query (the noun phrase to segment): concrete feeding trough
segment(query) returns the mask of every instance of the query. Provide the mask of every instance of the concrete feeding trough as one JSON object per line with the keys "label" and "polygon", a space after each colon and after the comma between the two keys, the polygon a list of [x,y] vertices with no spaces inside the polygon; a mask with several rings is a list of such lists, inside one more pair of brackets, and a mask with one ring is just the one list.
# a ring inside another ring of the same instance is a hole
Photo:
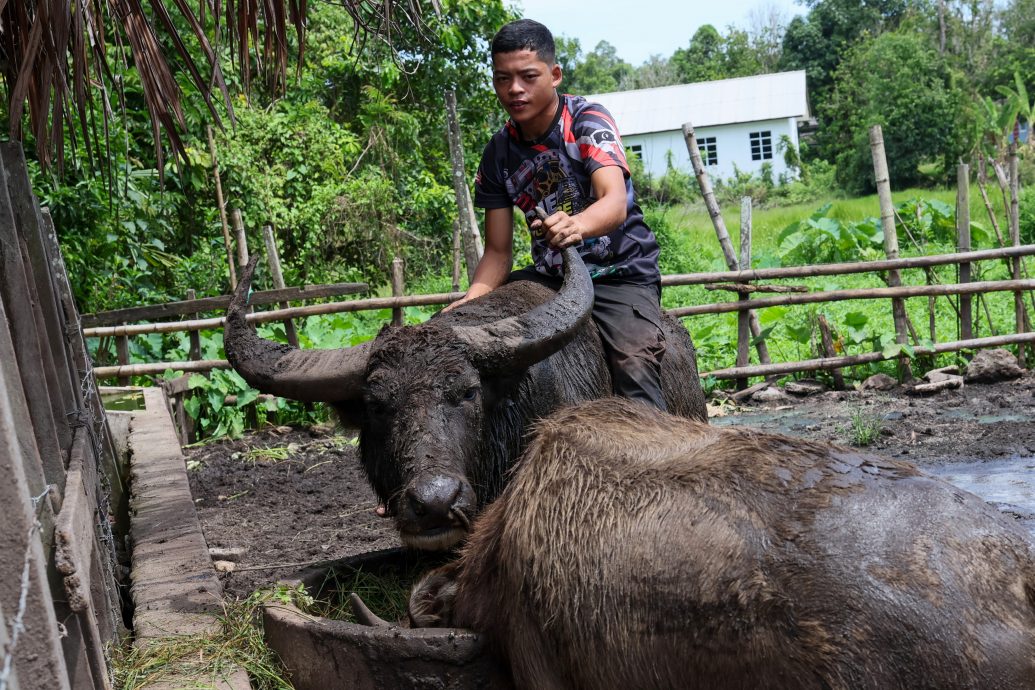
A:
{"label": "concrete feeding trough", "polygon": [[[385,626],[373,626],[310,615],[290,604],[270,603],[264,607],[263,618],[267,642],[282,660],[297,690],[326,690],[339,687],[360,690],[375,690],[383,688],[425,688],[439,690],[465,690],[511,688],[509,676],[485,651],[483,640],[473,631],[456,628],[409,629],[402,621]],[[304,586],[313,596],[322,597],[336,594],[328,589],[329,583],[346,582],[358,571],[375,575],[408,573],[423,567],[430,568],[441,563],[442,559],[398,548],[359,555],[303,571],[280,583],[290,587]]]}

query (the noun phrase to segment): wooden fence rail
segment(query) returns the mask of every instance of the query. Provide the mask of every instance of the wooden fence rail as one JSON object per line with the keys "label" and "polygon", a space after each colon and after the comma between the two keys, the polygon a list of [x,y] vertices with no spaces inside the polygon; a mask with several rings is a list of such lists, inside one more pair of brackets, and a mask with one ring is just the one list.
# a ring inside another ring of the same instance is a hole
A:
{"label": "wooden fence rail", "polygon": [[[81,322],[87,328],[123,324],[129,322],[189,315],[207,311],[224,310],[230,302],[231,295],[218,296],[121,309],[82,315]],[[249,305],[258,306],[284,302],[343,296],[368,291],[368,285],[364,283],[340,283],[324,285],[311,285],[253,292],[249,299]]]}
{"label": "wooden fence rail", "polygon": [[1012,247],[906,258],[860,262],[836,263],[737,271],[663,275],[661,281],[662,287],[703,284],[717,282],[742,282],[841,275],[886,271],[892,269],[920,268],[1035,255],[1035,245],[1021,245]]}
{"label": "wooden fence rail", "polygon": [[[975,262],[986,260],[1035,255],[1035,245],[1022,245],[1017,247],[882,261],[845,263],[739,271],[671,275],[662,277],[662,286],[697,285],[721,281],[732,282],[748,282],[771,279],[825,276],[883,271],[892,268],[915,268]],[[463,296],[461,292],[362,299],[253,313],[246,317],[253,323],[264,323],[293,318],[338,313],[406,307],[444,305]],[[204,319],[84,328],[85,337],[113,337],[217,329],[222,328],[224,320],[221,316]],[[681,316],[737,310],[715,305],[698,305],[671,310],[674,316]],[[264,302],[256,302],[253,295],[252,304],[269,304],[281,300],[271,298],[280,291],[267,291]],[[218,300],[224,308],[226,296],[210,299]],[[179,305],[191,304],[185,301],[170,304]],[[190,312],[183,307],[177,306],[185,314]],[[142,307],[133,309],[146,310],[155,307]],[[314,291],[322,286],[309,286]],[[696,310],[683,312],[679,309]]]}
{"label": "wooden fence rail", "polygon": [[[741,377],[765,377],[812,371],[838,369],[843,367],[876,362],[897,358],[898,354],[888,356],[879,351],[853,355],[814,359],[794,362],[726,368],[702,373],[702,378],[711,377],[718,379],[733,379]],[[1020,344],[1035,343],[1035,331],[1026,333],[1003,335],[940,343],[929,346],[917,346],[913,349],[917,355],[927,355]]]}
{"label": "wooden fence rail", "polygon": [[23,152],[18,144],[0,144],[0,495],[4,528],[0,533],[0,625],[7,639],[0,652],[0,688],[108,689],[112,683],[105,651],[121,630],[121,603],[115,574],[120,538],[112,532],[126,508],[116,453],[100,401],[53,226],[32,195]]}
{"label": "wooden fence rail", "polygon": [[[970,295],[1009,291],[1035,290],[1035,280],[1027,279],[877,288],[866,288],[793,294],[674,308],[667,311],[671,316],[682,317],[744,311],[786,305],[831,302],[860,299],[901,299],[923,296]],[[891,264],[900,268],[923,268],[932,266],[967,263],[1035,254],[1035,245],[1024,245],[1004,249],[957,253],[904,259],[727,272],[677,275],[663,278],[663,283],[670,285],[698,285],[720,280],[745,283],[762,278],[778,278],[849,274],[886,270]],[[297,316],[411,306],[445,304],[459,297],[463,293],[444,293],[428,295],[360,300],[250,313],[247,320],[257,323],[271,322]],[[881,353],[866,353],[857,361],[840,357],[756,366],[741,366],[709,373],[719,378],[742,378],[750,376],[766,376],[839,367],[883,360]],[[100,378],[156,375],[166,371],[201,372],[230,367],[226,360],[147,363],[97,367],[95,371]],[[86,329],[85,334],[95,336],[130,335],[221,328],[223,318]],[[1030,335],[1022,333],[1010,340],[998,341],[986,338],[960,340],[936,345],[931,354],[1007,344],[1031,343]],[[918,354],[929,354],[925,348],[914,348]]]}

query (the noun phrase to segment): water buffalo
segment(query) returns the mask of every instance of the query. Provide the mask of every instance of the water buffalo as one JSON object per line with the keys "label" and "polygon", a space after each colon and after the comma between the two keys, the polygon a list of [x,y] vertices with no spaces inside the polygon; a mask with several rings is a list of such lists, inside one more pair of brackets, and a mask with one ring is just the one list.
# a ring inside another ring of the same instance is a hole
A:
{"label": "water buffalo", "polygon": [[614,398],[566,409],[543,421],[500,498],[481,514],[458,560],[428,574],[411,592],[410,616],[414,626],[467,626],[485,634],[491,647],[510,665],[517,688],[620,690],[681,688],[906,689],[1035,688],[1035,549],[1029,535],[979,498],[920,472],[913,466],[838,447],[749,430],[721,429],[669,416]]}
{"label": "water buffalo", "polygon": [[[593,298],[592,282],[575,250],[565,252],[566,279],[558,293],[527,281],[514,282],[417,326],[386,327],[369,343],[344,349],[302,350],[259,338],[244,316],[253,263],[244,274],[226,315],[225,350],[230,363],[254,388],[297,400],[331,402],[345,422],[359,426],[360,456],[373,488],[395,518],[404,543],[421,549],[443,549],[464,538],[478,509],[498,496],[511,466],[526,444],[529,424],[560,407],[611,394],[611,379],[597,331],[589,317]],[[706,420],[705,400],[697,374],[695,353],[688,333],[676,320],[665,319],[667,350],[663,361],[662,384],[669,410],[681,415]]]}

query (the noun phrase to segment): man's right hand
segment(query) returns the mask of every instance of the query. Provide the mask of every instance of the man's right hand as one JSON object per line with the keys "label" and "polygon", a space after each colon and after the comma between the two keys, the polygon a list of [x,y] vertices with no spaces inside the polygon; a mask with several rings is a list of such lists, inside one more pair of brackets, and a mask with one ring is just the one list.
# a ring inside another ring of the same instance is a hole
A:
{"label": "man's right hand", "polygon": [[471,300],[472,298],[468,296],[463,297],[449,304],[441,310],[441,313],[445,313],[450,311],[459,306]]}

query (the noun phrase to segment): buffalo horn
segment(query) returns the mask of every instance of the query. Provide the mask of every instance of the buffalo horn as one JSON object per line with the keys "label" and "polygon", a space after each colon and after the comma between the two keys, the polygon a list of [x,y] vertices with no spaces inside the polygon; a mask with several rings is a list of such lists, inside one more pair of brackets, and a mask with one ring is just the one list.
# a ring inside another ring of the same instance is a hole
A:
{"label": "buffalo horn", "polygon": [[389,627],[392,625],[375,614],[369,609],[358,594],[352,592],[349,596],[353,615],[360,624],[375,627]]}
{"label": "buffalo horn", "polygon": [[247,297],[258,257],[253,257],[244,271],[228,307],[224,332],[224,345],[227,358],[235,370],[252,386],[261,391],[304,402],[336,402],[358,399],[362,394],[368,351],[366,344],[340,349],[301,349],[258,337],[254,327],[247,319]]}
{"label": "buffalo horn", "polygon": [[522,315],[503,319],[481,326],[459,326],[454,328],[458,338],[470,346],[474,363],[484,371],[513,371],[526,368],[556,352],[573,339],[579,328],[590,315],[594,298],[593,286],[589,273],[576,248],[570,247],[563,250],[564,279],[560,290],[547,302]]}

